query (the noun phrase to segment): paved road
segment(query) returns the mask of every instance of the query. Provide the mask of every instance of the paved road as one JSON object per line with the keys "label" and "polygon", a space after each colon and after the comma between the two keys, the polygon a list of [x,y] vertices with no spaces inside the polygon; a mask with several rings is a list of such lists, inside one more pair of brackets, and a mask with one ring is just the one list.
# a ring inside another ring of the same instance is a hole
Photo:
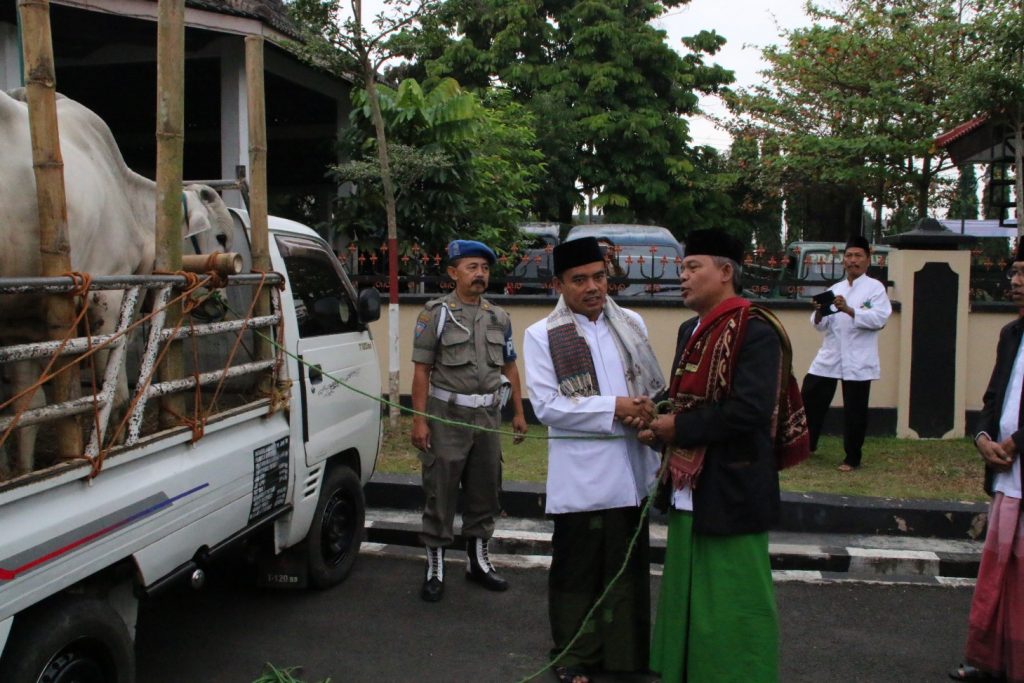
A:
{"label": "paved road", "polygon": [[[420,558],[372,554],[362,556],[348,582],[328,592],[266,591],[235,586],[220,579],[200,593],[182,589],[154,600],[141,610],[137,638],[139,683],[250,682],[259,675],[265,661],[280,667],[302,665],[301,678],[311,683],[330,676],[334,683],[358,683],[366,681],[515,682],[542,668],[548,646],[545,571],[538,569],[506,569],[512,590],[493,595],[462,579],[463,566],[449,562],[446,595],[440,604],[428,605],[417,598],[422,566]],[[960,656],[971,592],[969,588],[847,583],[814,584],[785,582],[776,586],[783,631],[782,679],[783,683],[820,682],[941,681]],[[657,592],[658,578],[652,578],[652,590]],[[647,681],[648,676],[620,680]],[[554,680],[546,673],[537,680]]]}

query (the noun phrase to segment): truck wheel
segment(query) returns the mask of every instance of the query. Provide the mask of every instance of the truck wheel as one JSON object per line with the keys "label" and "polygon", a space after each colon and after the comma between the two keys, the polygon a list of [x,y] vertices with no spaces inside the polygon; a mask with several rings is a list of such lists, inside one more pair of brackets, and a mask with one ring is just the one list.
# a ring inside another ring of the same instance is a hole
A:
{"label": "truck wheel", "polygon": [[309,581],[313,587],[322,589],[338,584],[346,578],[354,565],[362,540],[365,517],[365,502],[360,480],[349,467],[334,467],[326,474],[307,541]]}
{"label": "truck wheel", "polygon": [[46,602],[27,612],[16,616],[4,656],[0,661],[0,681],[7,683],[131,683],[135,680],[133,643],[125,625],[115,610],[101,599],[82,596],[75,596]]}

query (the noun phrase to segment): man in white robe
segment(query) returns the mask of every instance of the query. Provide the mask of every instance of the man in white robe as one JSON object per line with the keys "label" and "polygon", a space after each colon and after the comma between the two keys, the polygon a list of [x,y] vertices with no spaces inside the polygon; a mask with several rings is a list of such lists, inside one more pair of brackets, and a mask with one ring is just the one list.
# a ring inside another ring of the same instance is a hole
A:
{"label": "man in white robe", "polygon": [[[636,313],[620,308],[607,297],[607,268],[596,239],[587,238],[559,244],[554,251],[555,286],[561,296],[554,312],[526,330],[524,348],[529,396],[538,419],[550,429],[546,511],[554,518],[552,563],[549,575],[549,606],[556,676],[566,683],[586,683],[594,671],[644,671],[647,666],[650,627],[649,546],[646,521],[641,514],[659,465],[658,453],[638,442],[635,429],[624,426],[623,421],[642,426],[655,416],[651,397],[666,388],[642,320]],[[584,618],[624,564],[628,567],[590,620]],[[582,634],[570,648],[566,648],[577,632]]]}

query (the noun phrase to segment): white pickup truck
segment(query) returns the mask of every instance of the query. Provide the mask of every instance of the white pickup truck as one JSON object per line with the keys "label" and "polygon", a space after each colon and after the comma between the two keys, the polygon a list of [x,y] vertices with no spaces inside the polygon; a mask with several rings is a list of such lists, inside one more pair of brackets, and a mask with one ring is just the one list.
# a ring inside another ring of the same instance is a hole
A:
{"label": "white pickup truck", "polygon": [[[295,222],[270,217],[271,268],[284,276],[283,289],[275,288],[273,312],[265,321],[244,322],[246,305],[227,304],[223,318],[181,328],[187,359],[204,367],[178,381],[190,408],[198,381],[207,402],[216,390],[225,408],[210,413],[199,439],[188,426],[154,427],[157,401],[135,400],[140,392],[154,398],[167,391],[155,377],[148,386],[137,374],[146,371],[145,350],[112,351],[110,364],[126,365],[134,399],[124,411],[139,410],[126,433],[104,457],[98,473],[86,458],[49,462],[40,454],[34,471],[0,483],[0,682],[58,681],[127,683],[134,680],[133,640],[138,600],[178,581],[202,582],[204,569],[224,550],[245,541],[262,552],[263,582],[326,588],[344,579],[356,558],[364,529],[363,486],[374,470],[381,438],[379,364],[368,324],[379,317],[380,305],[376,290],[356,291],[329,246],[310,229]],[[267,362],[253,352],[253,326],[264,323],[266,336],[280,340],[288,353]],[[217,369],[224,365],[242,326],[246,337],[223,386]],[[122,278],[160,293],[157,284],[184,280],[180,275]],[[246,213],[236,211],[236,245],[246,244]],[[24,357],[25,348],[0,348],[0,364]],[[231,276],[242,284],[249,297],[260,275]],[[23,413],[19,425],[31,424],[54,406]],[[83,421],[87,444],[94,420],[91,409]],[[0,296],[19,288],[0,278]],[[113,278],[96,278],[92,286],[112,286]],[[192,338],[200,338],[201,354],[192,355]],[[125,306],[121,326],[136,313]],[[161,334],[155,317],[146,332]],[[0,435],[10,423],[9,415],[0,420]],[[273,391],[265,389],[276,364]]]}

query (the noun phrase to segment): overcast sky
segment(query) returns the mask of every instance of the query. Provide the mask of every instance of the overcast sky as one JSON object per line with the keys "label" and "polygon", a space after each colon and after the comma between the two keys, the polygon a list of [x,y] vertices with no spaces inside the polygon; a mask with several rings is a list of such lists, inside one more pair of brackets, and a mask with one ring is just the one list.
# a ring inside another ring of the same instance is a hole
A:
{"label": "overcast sky", "polygon": [[[692,0],[689,4],[670,11],[660,18],[658,25],[668,33],[669,44],[682,53],[686,51],[679,41],[683,36],[695,34],[702,30],[714,30],[727,39],[727,43],[719,53],[709,60],[734,71],[736,80],[732,87],[749,86],[764,80],[758,72],[765,67],[759,52],[765,46],[782,43],[781,31],[808,25],[809,21],[804,12],[804,0]],[[730,137],[703,117],[696,117],[691,122],[691,135],[696,144],[710,144],[723,149],[729,147]],[[707,97],[701,99],[701,108],[712,114],[725,114],[725,107],[717,98]]]}
{"label": "overcast sky", "polygon": [[[727,39],[726,46],[711,60],[735,72],[736,81],[732,87],[749,86],[762,80],[758,72],[765,67],[760,57],[760,49],[768,45],[781,43],[780,30],[800,27],[809,23],[803,11],[805,0],[693,0],[688,4],[669,11],[658,20],[657,25],[667,32],[669,44],[683,54],[686,50],[679,40],[684,36],[695,34],[702,30],[714,30]],[[701,116],[691,121],[691,134],[696,144],[710,144],[723,149],[729,147],[730,137]],[[717,98],[702,98],[701,108],[713,114],[724,114],[724,107]],[[364,17],[369,18],[379,12],[382,5],[381,0],[364,0]],[[828,6],[832,0],[817,0],[817,4]]]}

